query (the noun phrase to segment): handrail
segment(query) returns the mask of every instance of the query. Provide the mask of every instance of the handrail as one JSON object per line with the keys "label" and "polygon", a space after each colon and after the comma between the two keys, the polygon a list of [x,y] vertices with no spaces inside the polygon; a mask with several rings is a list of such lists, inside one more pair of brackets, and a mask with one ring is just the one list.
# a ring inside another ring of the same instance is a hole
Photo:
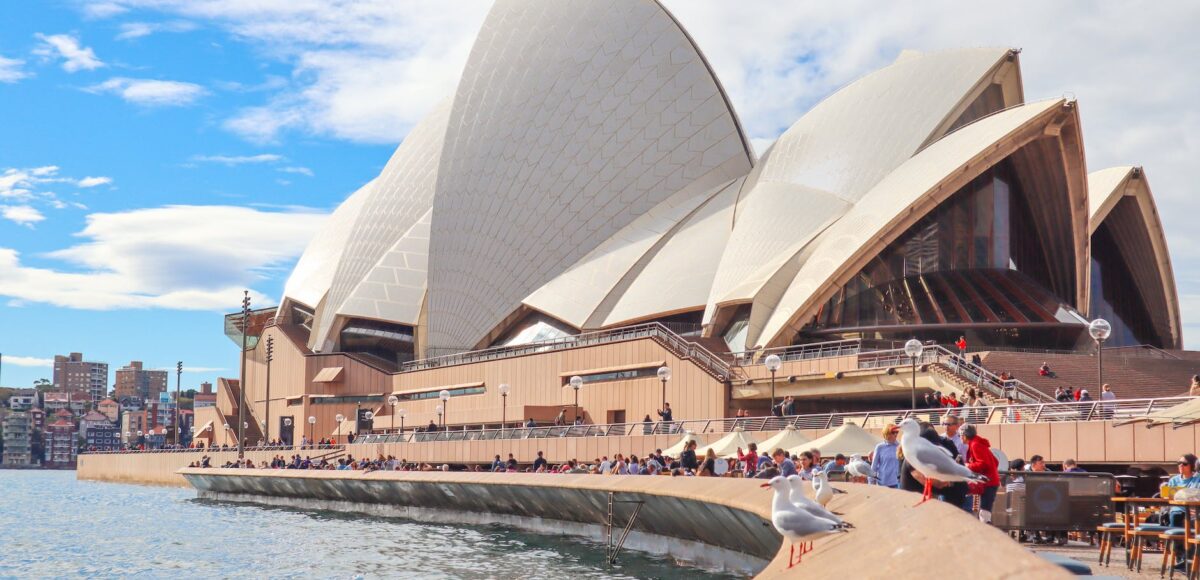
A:
{"label": "handrail", "polygon": [[[407,431],[403,433],[385,432],[364,434],[350,444],[248,448],[247,450],[336,450],[365,444],[534,439],[575,437],[627,437],[653,435],[678,435],[688,432],[696,434],[732,432],[736,427],[749,432],[779,431],[789,426],[799,429],[834,429],[850,422],[866,429],[879,428],[913,417],[934,422],[946,415],[954,415],[969,423],[984,424],[1048,423],[1074,421],[1105,420],[1135,421],[1153,418],[1164,410],[1200,397],[1181,396],[1157,398],[1121,399],[1106,401],[1057,402],[948,408],[929,408],[797,415],[784,417],[757,417],[696,419],[667,422],[633,423],[467,429],[430,432]],[[236,451],[236,448],[93,451],[80,454],[168,453]]]}
{"label": "handrail", "polygon": [[857,354],[863,350],[861,339],[846,339],[763,349],[731,353],[737,366],[749,366],[765,364],[765,357],[776,353],[783,361],[823,359]]}
{"label": "handrail", "polygon": [[410,443],[507,439],[541,439],[546,438],[636,436],[691,433],[726,433],[738,428],[747,431],[778,431],[790,425],[798,429],[829,429],[852,423],[865,427],[883,427],[913,416],[926,420],[952,414],[972,423],[1037,423],[1106,419],[1122,419],[1143,417],[1196,398],[1184,396],[1148,399],[1128,399],[1063,403],[1045,403],[948,408],[932,408],[818,414],[781,417],[754,417],[686,420],[671,422],[653,422],[559,426],[489,428],[427,432],[383,432],[364,435],[349,445],[384,443]]}
{"label": "handrail", "polygon": [[1012,396],[1016,399],[1032,403],[1055,401],[1052,397],[1016,378],[1002,379],[981,365],[976,365],[959,354],[939,345],[933,345],[933,348],[948,359],[947,367],[954,373],[973,382],[978,386],[986,389],[994,395],[1002,398]]}
{"label": "handrail", "polygon": [[[81,450],[78,454],[119,454],[142,453],[180,453],[237,452],[237,446],[233,446],[225,448],[217,447],[189,448],[124,449],[112,450]],[[249,446],[245,447],[245,451],[289,451],[312,450],[335,450],[344,448],[346,444],[342,444],[304,445],[277,445]]]}
{"label": "handrail", "polygon": [[584,333],[518,345],[496,347],[428,358],[402,363],[399,370],[403,372],[493,360],[624,341],[642,338],[658,339],[679,356],[691,359],[722,380],[727,380],[731,373],[729,366],[721,359],[700,345],[686,340],[659,322],[652,322],[631,326]]}

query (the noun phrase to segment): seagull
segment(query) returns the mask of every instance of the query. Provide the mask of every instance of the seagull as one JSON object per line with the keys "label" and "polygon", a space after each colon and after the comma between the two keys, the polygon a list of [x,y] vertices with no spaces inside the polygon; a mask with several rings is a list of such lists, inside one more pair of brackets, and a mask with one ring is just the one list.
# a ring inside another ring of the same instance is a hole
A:
{"label": "seagull", "polygon": [[[797,475],[791,475],[787,477],[791,490],[790,501],[798,508],[816,517],[829,520],[843,528],[852,528],[853,524],[845,522],[835,513],[828,510],[805,495],[803,488],[803,480]],[[811,551],[812,547],[811,541],[801,545],[801,554]]]}
{"label": "seagull", "polygon": [[956,462],[948,450],[921,437],[921,428],[915,419],[910,418],[900,422],[899,429],[901,434],[900,445],[905,460],[918,472],[925,476],[926,481],[923,498],[917,505],[927,502],[932,495],[932,480],[943,482],[986,482],[986,476],[973,472],[964,466]]}
{"label": "seagull", "polygon": [[[788,570],[800,561],[795,559],[796,543],[806,541],[821,536],[839,533],[846,533],[846,529],[834,521],[812,515],[807,511],[799,508],[788,499],[791,493],[791,487],[787,479],[781,476],[776,476],[767,483],[760,485],[764,488],[771,487],[774,491],[771,519],[775,529],[791,542]],[[800,554],[802,559],[804,552]]]}
{"label": "seagull", "polygon": [[816,471],[813,475],[812,484],[814,491],[814,499],[823,507],[827,506],[837,491],[828,481],[828,475],[822,471]]}
{"label": "seagull", "polygon": [[871,465],[863,459],[861,455],[855,453],[851,458],[845,470],[853,477],[871,478],[875,477],[875,473]]}

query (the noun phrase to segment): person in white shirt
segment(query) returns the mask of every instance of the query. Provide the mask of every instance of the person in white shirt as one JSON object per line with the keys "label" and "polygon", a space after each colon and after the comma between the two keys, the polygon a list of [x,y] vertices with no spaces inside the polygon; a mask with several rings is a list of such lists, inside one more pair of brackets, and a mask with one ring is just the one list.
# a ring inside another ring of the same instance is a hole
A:
{"label": "person in white shirt", "polygon": [[942,422],[945,432],[945,437],[953,442],[959,454],[960,462],[967,456],[967,445],[959,431],[960,421],[958,417],[952,414],[948,414],[943,417]]}
{"label": "person in white shirt", "polygon": [[1116,396],[1109,384],[1104,384],[1102,387],[1102,392],[1100,396],[1102,403],[1102,411],[1105,419],[1111,419],[1114,413]]}

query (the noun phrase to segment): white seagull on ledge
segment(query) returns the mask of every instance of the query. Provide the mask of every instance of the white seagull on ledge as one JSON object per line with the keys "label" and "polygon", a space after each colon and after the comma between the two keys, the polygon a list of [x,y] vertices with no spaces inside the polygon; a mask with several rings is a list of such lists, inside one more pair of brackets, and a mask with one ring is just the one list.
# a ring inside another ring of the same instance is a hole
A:
{"label": "white seagull on ledge", "polygon": [[926,479],[923,499],[917,505],[928,501],[932,494],[932,484],[934,480],[941,482],[986,482],[986,476],[974,472],[956,462],[948,450],[921,437],[921,427],[915,419],[910,418],[900,422],[899,429],[901,434],[900,445],[904,458],[915,470],[923,475]]}
{"label": "white seagull on ledge", "polygon": [[761,486],[774,488],[772,508],[772,522],[777,531],[791,542],[788,569],[792,568],[799,560],[795,559],[796,543],[831,534],[843,533],[847,531],[842,525],[831,520],[815,516],[799,508],[789,500],[791,488],[785,477],[777,476]]}

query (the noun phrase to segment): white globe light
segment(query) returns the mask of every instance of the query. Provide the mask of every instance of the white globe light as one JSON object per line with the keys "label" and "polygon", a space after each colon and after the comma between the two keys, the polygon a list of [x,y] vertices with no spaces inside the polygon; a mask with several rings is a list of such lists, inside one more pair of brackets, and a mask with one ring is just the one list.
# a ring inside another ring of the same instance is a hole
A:
{"label": "white globe light", "polygon": [[309,424],[315,424],[317,419],[316,418],[315,416],[309,416],[308,419],[307,418]]}
{"label": "white globe light", "polygon": [[773,372],[777,371],[780,367],[781,369],[782,361],[778,355],[772,354],[767,356],[764,363],[769,372]]}
{"label": "white globe light", "polygon": [[335,417],[335,421],[340,423],[344,421],[345,420],[345,416],[339,413]]}
{"label": "white globe light", "polygon": [[1090,323],[1088,327],[1088,331],[1091,337],[1097,341],[1104,341],[1111,335],[1112,329],[1111,325],[1107,320],[1098,318]]}
{"label": "white globe light", "polygon": [[406,417],[407,413],[406,409],[399,409],[397,412],[400,417]]}
{"label": "white globe light", "polygon": [[909,339],[904,346],[904,351],[907,356],[911,358],[915,358],[920,357],[923,352],[924,348],[923,344],[919,341],[915,339]]}
{"label": "white globe light", "polygon": [[373,412],[369,411],[368,410],[365,414],[364,412],[364,418],[367,420],[372,420],[374,416]]}
{"label": "white globe light", "polygon": [[670,379],[672,375],[670,367],[666,366],[662,366],[657,369],[657,376],[661,381],[665,381]]}
{"label": "white globe light", "polygon": [[435,409],[437,414],[442,414],[445,408],[441,405],[437,405]]}
{"label": "white globe light", "polygon": [[499,385],[498,390],[501,395],[507,395],[510,391],[510,385],[506,383]]}
{"label": "white globe light", "polygon": [[572,388],[577,390],[583,386],[583,381],[582,377],[578,376],[573,376],[569,379],[569,383]]}
{"label": "white globe light", "polygon": [[391,395],[388,399],[388,403],[393,406],[397,405],[399,400],[397,396],[393,395]]}
{"label": "white globe light", "polygon": [[227,423],[223,425],[223,428],[226,430],[230,430],[231,428],[231,426]]}
{"label": "white globe light", "polygon": [[439,397],[442,401],[446,401],[450,398],[450,394],[448,390],[442,389],[444,390],[439,391]]}

